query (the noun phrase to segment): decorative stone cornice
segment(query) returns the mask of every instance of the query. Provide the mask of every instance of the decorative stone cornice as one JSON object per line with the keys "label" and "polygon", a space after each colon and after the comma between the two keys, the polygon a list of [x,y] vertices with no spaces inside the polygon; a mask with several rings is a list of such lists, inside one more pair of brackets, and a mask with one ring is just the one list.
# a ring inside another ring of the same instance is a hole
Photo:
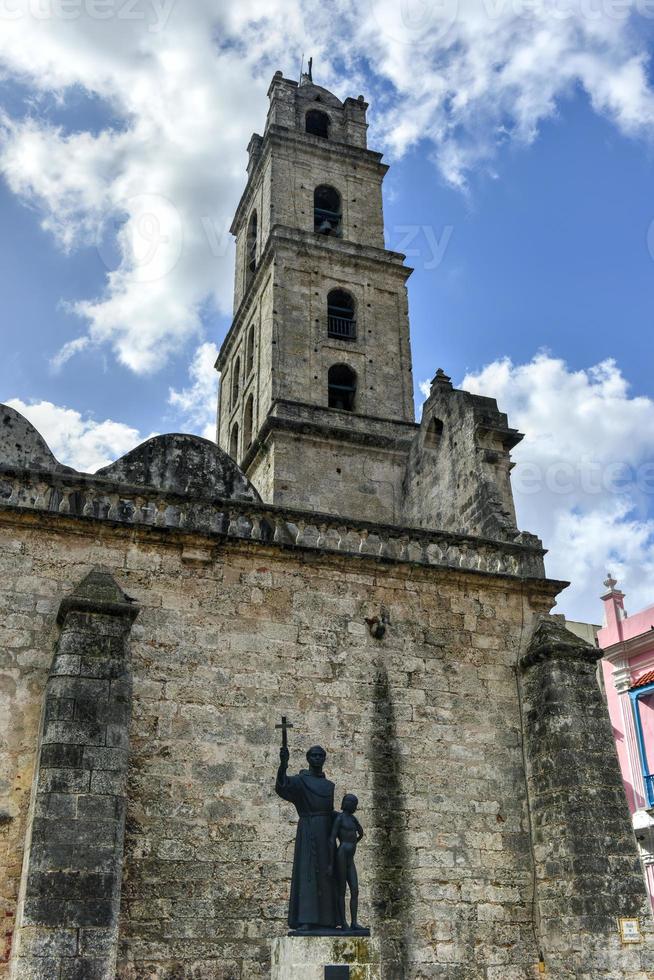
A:
{"label": "decorative stone cornice", "polygon": [[[276,402],[261,428],[259,433],[241,462],[242,470],[247,473],[253,462],[264,448],[270,434],[275,431],[284,431],[312,436],[327,441],[347,442],[374,449],[406,454],[419,427],[416,423],[365,416],[353,416],[348,413],[304,403],[281,401]],[[304,414],[299,413],[295,418],[283,413],[286,406],[304,410]]]}
{"label": "decorative stone cornice", "polygon": [[[119,485],[97,476],[47,472],[42,470],[17,472],[0,466],[0,517],[23,512],[34,512],[84,523],[107,523],[112,525],[201,535],[223,541],[245,541],[257,545],[375,559],[389,563],[409,563],[419,566],[439,567],[512,578],[543,580],[545,576],[543,562],[545,550],[529,537],[512,543],[434,530],[386,525],[244,501],[209,500],[142,487]],[[85,595],[78,600],[84,606]],[[553,583],[563,588],[566,583]]]}

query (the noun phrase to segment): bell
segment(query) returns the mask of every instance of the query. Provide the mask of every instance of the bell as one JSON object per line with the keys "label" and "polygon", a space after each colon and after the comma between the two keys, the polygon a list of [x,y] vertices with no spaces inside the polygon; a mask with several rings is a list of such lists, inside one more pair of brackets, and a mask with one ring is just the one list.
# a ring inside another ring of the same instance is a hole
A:
{"label": "bell", "polygon": [[322,222],[319,228],[319,234],[327,235],[331,234],[332,230],[332,223],[326,217]]}

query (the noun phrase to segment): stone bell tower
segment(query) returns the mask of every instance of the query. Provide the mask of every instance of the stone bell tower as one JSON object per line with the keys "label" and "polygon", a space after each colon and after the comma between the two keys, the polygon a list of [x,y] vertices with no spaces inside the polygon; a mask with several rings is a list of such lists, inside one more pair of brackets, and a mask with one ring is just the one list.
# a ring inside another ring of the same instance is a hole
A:
{"label": "stone bell tower", "polygon": [[367,149],[367,105],[362,96],[341,101],[304,74],[300,85],[277,72],[269,89],[270,106],[264,137],[254,134],[249,145],[248,181],[231,228],[237,243],[234,320],[216,363],[221,375],[217,442],[238,462],[266,501],[314,511],[392,522],[400,518],[403,480],[409,448],[416,433],[406,283],[412,271],[404,265],[404,256],[385,249],[381,184],[387,171],[380,154]]}

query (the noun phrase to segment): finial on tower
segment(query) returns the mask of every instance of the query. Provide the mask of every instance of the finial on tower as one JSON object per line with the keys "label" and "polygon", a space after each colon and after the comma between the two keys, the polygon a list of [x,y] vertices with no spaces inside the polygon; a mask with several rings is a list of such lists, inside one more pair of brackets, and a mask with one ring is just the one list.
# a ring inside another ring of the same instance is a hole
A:
{"label": "finial on tower", "polygon": [[609,573],[608,571],[606,580],[604,582],[605,587],[611,591],[613,591],[618,583],[610,571]]}
{"label": "finial on tower", "polygon": [[431,387],[431,391],[433,392],[436,386],[442,384],[447,385],[452,388],[451,382],[451,378],[445,373],[443,369],[439,368],[432,382]]}
{"label": "finial on tower", "polygon": [[310,57],[308,63],[308,67],[306,72],[302,71],[300,85],[313,84],[313,57]]}

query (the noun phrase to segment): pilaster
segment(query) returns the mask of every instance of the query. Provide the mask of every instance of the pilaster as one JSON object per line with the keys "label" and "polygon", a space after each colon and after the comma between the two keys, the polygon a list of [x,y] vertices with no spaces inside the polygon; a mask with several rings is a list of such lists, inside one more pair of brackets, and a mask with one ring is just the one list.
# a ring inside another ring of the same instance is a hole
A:
{"label": "pilaster", "polygon": [[[554,619],[543,619],[520,666],[535,881],[535,910],[542,951],[548,973],[559,978],[640,977],[654,965],[654,930],[635,838],[631,826],[611,730],[596,677],[596,661],[602,653],[569,632]],[[619,919],[638,919],[642,942],[628,946],[621,944]]]}
{"label": "pilaster", "polygon": [[132,680],[128,643],[131,626],[138,611],[107,572],[94,570],[61,605],[58,616],[61,629],[45,691],[44,710],[23,873],[14,956],[12,963],[12,980],[114,980],[124,841],[129,728],[132,700]]}

